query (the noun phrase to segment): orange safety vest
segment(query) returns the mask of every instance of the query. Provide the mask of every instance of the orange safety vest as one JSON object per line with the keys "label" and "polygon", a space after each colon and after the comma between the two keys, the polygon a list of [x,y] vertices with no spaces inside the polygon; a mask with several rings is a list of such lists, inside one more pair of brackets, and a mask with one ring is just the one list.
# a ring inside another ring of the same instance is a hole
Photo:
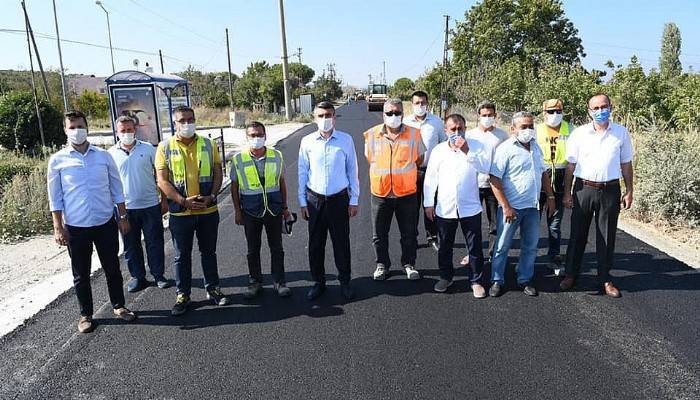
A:
{"label": "orange safety vest", "polygon": [[365,144],[365,155],[369,163],[370,186],[372,194],[379,197],[386,197],[392,192],[397,197],[403,197],[417,192],[417,168],[416,163],[419,158],[417,142],[421,140],[420,130],[403,124],[399,135],[393,143],[383,135],[384,124],[380,124],[364,132]]}

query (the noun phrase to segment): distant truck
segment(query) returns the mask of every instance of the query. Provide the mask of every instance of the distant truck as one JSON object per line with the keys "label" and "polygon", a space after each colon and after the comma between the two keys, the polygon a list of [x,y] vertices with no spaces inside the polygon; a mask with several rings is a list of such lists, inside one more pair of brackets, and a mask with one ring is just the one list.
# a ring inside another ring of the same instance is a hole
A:
{"label": "distant truck", "polygon": [[367,106],[369,112],[374,111],[383,111],[383,105],[388,98],[387,91],[387,86],[382,84],[372,84],[368,86]]}

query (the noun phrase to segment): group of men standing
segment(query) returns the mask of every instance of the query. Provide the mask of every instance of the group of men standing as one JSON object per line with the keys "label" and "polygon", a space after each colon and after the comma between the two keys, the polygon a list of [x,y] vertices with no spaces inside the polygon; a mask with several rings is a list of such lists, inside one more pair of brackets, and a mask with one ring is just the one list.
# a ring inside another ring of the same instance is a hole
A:
{"label": "group of men standing", "polygon": [[[395,215],[400,233],[400,265],[409,280],[421,279],[416,263],[418,229],[421,207],[428,246],[436,250],[440,277],[433,290],[445,293],[454,281],[453,250],[457,228],[463,232],[467,248],[461,264],[466,266],[474,298],[486,297],[484,263],[491,262],[490,296],[498,297],[503,291],[508,253],[516,231],[520,230],[520,251],[516,281],[526,295],[537,295],[533,280],[541,214],[547,212],[549,264],[555,275],[565,275],[560,289],[569,290],[575,285],[593,217],[596,223],[598,273],[604,293],[616,298],[620,295],[610,276],[619,208],[632,206],[632,146],[626,128],[608,121],[612,107],[607,95],[596,95],[587,102],[592,122],[575,129],[563,119],[562,100],[546,100],[543,105],[544,123],[535,126],[533,114],[521,111],[512,116],[510,135],[496,127],[496,105],[487,101],[477,106],[478,126],[467,131],[465,117],[454,113],[443,120],[427,111],[428,95],[420,90],[412,94],[412,115],[404,116],[402,101],[389,99],[383,107],[383,122],[364,132],[364,155],[368,163],[371,200],[372,240],[375,252],[374,280],[387,280],[392,265],[389,253],[389,229]],[[222,162],[215,142],[196,134],[195,113],[189,106],[174,109],[175,134],[155,147],[135,139],[135,121],[127,116],[118,118],[115,125],[119,140],[107,153],[87,142],[87,120],[81,112],[66,113],[64,123],[69,145],[50,158],[48,170],[48,190],[57,244],[68,246],[80,310],[79,331],[88,332],[94,328],[90,276],[92,247],[94,243],[104,271],[115,316],[132,322],[137,316],[126,308],[119,265],[117,231],[122,233],[131,280],[126,289],[135,292],[153,284],[147,279],[140,235],[145,237],[148,266],[156,286],[167,289],[172,283],[165,277],[162,215],[169,211],[169,227],[175,252],[174,267],[177,296],[171,315],[185,314],[191,301],[193,241],[196,234],[208,300],[226,306],[230,299],[220,290],[216,251],[219,216],[217,198],[223,179]],[[350,219],[357,215],[360,194],[357,157],[352,135],[336,129],[335,107],[323,101],[313,109],[317,130],[301,139],[298,161],[298,199],[302,218],[308,221],[308,256],[313,285],[306,297],[312,301],[326,292],[325,246],[330,233],[341,293],[347,300],[355,297],[351,282]],[[281,298],[292,294],[286,285],[282,231],[297,218],[289,210],[283,153],[265,145],[265,125],[254,121],[245,128],[248,146],[232,158],[230,174],[235,224],[244,226],[250,282],[243,297],[250,299],[261,294],[263,281],[260,256],[263,229],[269,246],[274,289]],[[571,237],[565,263],[560,254],[563,207],[573,208]],[[488,259],[483,256],[481,222],[483,209],[488,220]],[[625,181],[626,193],[621,198],[620,177]]]}

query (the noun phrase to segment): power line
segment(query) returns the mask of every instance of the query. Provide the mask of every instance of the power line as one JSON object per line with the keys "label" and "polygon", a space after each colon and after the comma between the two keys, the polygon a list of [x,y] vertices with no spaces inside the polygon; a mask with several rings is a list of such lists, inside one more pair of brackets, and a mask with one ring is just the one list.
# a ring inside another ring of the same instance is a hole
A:
{"label": "power line", "polygon": [[201,38],[217,45],[217,46],[222,44],[197,32],[188,28],[188,27],[184,26],[179,22],[174,21],[165,16],[160,14],[153,10],[139,3],[134,0],[128,0],[133,4],[149,12],[154,15],[155,15],[172,24],[180,29],[187,31]]}

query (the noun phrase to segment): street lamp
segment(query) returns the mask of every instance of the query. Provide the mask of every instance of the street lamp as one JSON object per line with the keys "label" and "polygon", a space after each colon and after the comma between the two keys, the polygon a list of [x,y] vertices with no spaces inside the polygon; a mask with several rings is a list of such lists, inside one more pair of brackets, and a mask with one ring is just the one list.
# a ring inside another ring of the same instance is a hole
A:
{"label": "street lamp", "polygon": [[112,72],[115,73],[114,59],[113,52],[111,37],[111,31],[108,11],[105,9],[100,0],[95,1],[96,6],[97,5],[106,13],[108,29],[108,34],[110,50],[112,68]]}

